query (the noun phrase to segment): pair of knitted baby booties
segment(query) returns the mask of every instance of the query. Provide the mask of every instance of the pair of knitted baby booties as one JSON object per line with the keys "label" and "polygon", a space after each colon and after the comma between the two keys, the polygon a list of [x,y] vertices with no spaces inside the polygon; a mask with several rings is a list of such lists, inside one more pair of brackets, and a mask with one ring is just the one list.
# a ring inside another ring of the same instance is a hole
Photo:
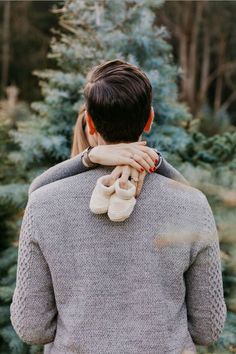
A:
{"label": "pair of knitted baby booties", "polygon": [[90,210],[96,214],[100,214],[107,213],[111,221],[123,221],[129,217],[132,212],[136,202],[135,194],[136,190],[135,186],[128,180],[128,188],[124,189],[120,187],[120,177],[113,184],[109,186],[109,181],[110,175],[101,176],[97,181],[90,200]]}

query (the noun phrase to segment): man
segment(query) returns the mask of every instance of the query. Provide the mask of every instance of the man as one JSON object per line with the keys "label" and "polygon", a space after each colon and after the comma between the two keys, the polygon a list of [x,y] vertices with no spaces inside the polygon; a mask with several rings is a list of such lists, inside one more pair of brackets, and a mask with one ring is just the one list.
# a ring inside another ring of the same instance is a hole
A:
{"label": "man", "polygon": [[[96,180],[111,171],[111,167],[101,167],[45,185],[30,194],[23,220],[20,236],[16,287],[11,306],[11,320],[14,328],[25,343],[45,344],[44,354],[100,353],[123,354],[151,354],[196,352],[195,344],[212,345],[223,331],[226,315],[221,268],[219,242],[213,215],[206,198],[199,190],[157,174],[147,175],[142,192],[130,217],[123,222],[117,223],[110,221],[106,214],[96,215],[89,210],[89,202]],[[142,133],[151,129],[154,113],[151,105],[152,87],[146,75],[137,67],[119,60],[112,60],[99,65],[90,71],[84,92],[86,105],[86,117],[90,134],[95,134],[100,144],[138,141]]]}

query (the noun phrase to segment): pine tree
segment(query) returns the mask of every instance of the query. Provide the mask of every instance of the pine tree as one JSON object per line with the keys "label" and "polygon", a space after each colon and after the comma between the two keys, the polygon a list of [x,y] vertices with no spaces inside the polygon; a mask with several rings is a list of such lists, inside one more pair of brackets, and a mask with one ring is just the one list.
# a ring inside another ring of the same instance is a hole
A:
{"label": "pine tree", "polygon": [[[39,77],[43,100],[32,104],[33,113],[30,119],[18,121],[18,129],[13,131],[9,135],[20,149],[12,151],[8,157],[14,166],[21,166],[21,171],[18,170],[17,181],[13,189],[4,184],[1,195],[12,190],[12,204],[18,194],[17,190],[26,191],[25,187],[34,177],[50,166],[65,159],[70,157],[71,142],[73,127],[80,107],[83,103],[82,90],[86,80],[87,73],[91,67],[104,61],[116,58],[123,59],[141,67],[148,74],[154,89],[154,107],[157,119],[162,123],[171,121],[177,125],[183,119],[189,119],[189,115],[185,106],[177,103],[177,88],[175,82],[177,70],[173,63],[171,47],[167,42],[168,34],[165,29],[156,27],[154,23],[155,17],[154,11],[161,7],[161,1],[82,1],[75,0],[66,2],[62,10],[56,10],[60,15],[59,22],[62,28],[60,32],[56,32],[52,41],[49,55],[57,64],[57,70],[46,70],[34,73]],[[2,352],[21,353],[27,353],[37,351],[39,347],[25,345],[16,336],[8,320],[10,299],[14,286],[14,272],[16,268],[16,250],[13,246],[4,251],[0,258],[8,260],[2,263],[3,280],[1,284],[1,291],[2,311],[4,320],[0,325],[0,335],[2,339]],[[22,195],[21,216],[27,198],[26,193]],[[19,226],[21,218],[17,209]],[[11,208],[13,215],[15,210]]]}
{"label": "pine tree", "polygon": [[17,259],[17,249],[15,243],[16,236],[18,233],[22,217],[22,210],[25,206],[27,194],[27,184],[24,184],[24,172],[20,164],[17,164],[12,157],[16,154],[19,147],[11,137],[11,131],[16,128],[12,121],[19,120],[26,117],[28,112],[26,106],[19,102],[13,109],[9,109],[9,100],[1,101],[0,112],[0,140],[2,144],[0,146],[0,179],[1,183],[0,190],[0,232],[1,236],[0,241],[0,308],[0,354],[16,353],[25,354],[32,353],[35,348],[31,348],[22,342],[16,334],[11,325],[9,319],[10,314],[9,307],[15,286],[16,267]]}
{"label": "pine tree", "polygon": [[[155,112],[155,122],[151,134],[146,135],[150,145],[157,146],[168,158],[187,174],[189,166],[194,169],[198,169],[202,158],[208,159],[207,165],[210,169],[209,155],[214,156],[218,145],[214,140],[210,144],[212,150],[209,154],[208,140],[203,136],[201,143],[197,144],[194,135],[188,133],[184,128],[191,117],[185,105],[178,103],[178,93],[176,82],[178,75],[178,68],[174,65],[171,46],[168,41],[169,35],[164,27],[156,27],[155,18],[162,3],[158,0],[135,0],[113,1],[71,0],[65,2],[64,7],[55,11],[59,13],[59,22],[61,26],[61,31],[54,31],[49,57],[57,63],[57,69],[34,72],[39,77],[43,101],[33,103],[32,108],[34,112],[29,120],[19,122],[17,131],[11,132],[11,137],[20,148],[19,152],[15,152],[10,155],[11,161],[18,164],[24,172],[24,178],[20,178],[17,183],[17,188],[22,188],[41,172],[52,165],[70,157],[72,132],[79,109],[83,103],[83,96],[82,92],[86,79],[87,72],[94,66],[104,61],[119,58],[139,66],[149,77],[153,87],[153,104]],[[38,350],[37,346],[27,347],[20,342],[15,345],[15,338],[9,331],[9,322],[5,321],[0,326],[0,335],[4,342],[4,351],[12,354],[33,352]],[[15,259],[7,265],[4,281],[7,285],[10,278],[14,277]],[[233,329],[229,326],[225,341],[229,347]],[[215,353],[221,347],[221,342],[214,346]],[[223,143],[219,153],[223,155],[225,142]],[[6,306],[1,310],[7,314]],[[192,158],[195,162],[196,166],[191,163]],[[7,257],[8,248],[3,257]],[[201,150],[201,156],[196,157]]]}
{"label": "pine tree", "polygon": [[[155,19],[155,12],[161,5],[161,1],[146,1],[142,0],[134,1],[81,1],[74,0],[67,1],[61,11],[60,22],[63,30],[55,35],[52,41],[50,57],[57,61],[58,70],[46,70],[36,73],[39,78],[44,100],[32,104],[35,114],[28,131],[24,127],[15,134],[15,139],[22,147],[22,157],[23,163],[31,167],[36,163],[44,167],[68,158],[70,154],[72,132],[79,108],[83,103],[82,89],[86,81],[86,75],[91,67],[104,61],[116,58],[128,61],[141,67],[151,80],[153,88],[154,106],[157,122],[162,123],[176,125],[191,118],[186,107],[181,104],[177,103],[177,88],[175,83],[178,70],[173,63],[172,48],[167,41],[168,35],[166,29],[156,27],[154,23]],[[179,136],[180,128],[176,128]]]}

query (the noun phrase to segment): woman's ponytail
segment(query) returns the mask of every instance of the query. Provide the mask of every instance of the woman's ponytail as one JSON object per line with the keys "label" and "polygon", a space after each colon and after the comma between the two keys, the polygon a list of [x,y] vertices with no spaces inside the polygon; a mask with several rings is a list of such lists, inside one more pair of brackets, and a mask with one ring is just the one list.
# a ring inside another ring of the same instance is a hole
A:
{"label": "woman's ponytail", "polygon": [[86,121],[85,120],[85,106],[84,103],[80,109],[79,113],[73,132],[73,137],[71,153],[71,158],[77,155],[87,148],[89,145],[89,144],[86,137],[85,130]]}

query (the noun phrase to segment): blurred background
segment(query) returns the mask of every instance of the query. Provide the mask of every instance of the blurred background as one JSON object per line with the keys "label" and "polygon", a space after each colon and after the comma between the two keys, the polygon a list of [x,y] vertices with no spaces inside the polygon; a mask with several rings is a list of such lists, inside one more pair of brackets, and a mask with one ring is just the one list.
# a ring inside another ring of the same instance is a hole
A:
{"label": "blurred background", "polygon": [[191,183],[206,194],[214,212],[220,239],[225,296],[228,312],[224,331],[217,343],[209,348],[198,346],[198,353],[236,353],[236,173],[236,1],[230,1],[92,0],[48,1],[0,1],[0,8],[0,85],[0,276],[0,354],[15,354],[42,353],[42,346],[30,346],[21,342],[10,325],[9,306],[15,286],[18,238],[22,217],[27,200],[28,187],[33,178],[51,166],[70,157],[73,130],[79,110],[83,102],[82,90],[88,70],[102,61],[118,58],[128,61],[140,67],[148,75],[153,87],[153,104],[155,112],[155,122],[151,133],[144,136],[148,141],[149,146],[155,146]]}

